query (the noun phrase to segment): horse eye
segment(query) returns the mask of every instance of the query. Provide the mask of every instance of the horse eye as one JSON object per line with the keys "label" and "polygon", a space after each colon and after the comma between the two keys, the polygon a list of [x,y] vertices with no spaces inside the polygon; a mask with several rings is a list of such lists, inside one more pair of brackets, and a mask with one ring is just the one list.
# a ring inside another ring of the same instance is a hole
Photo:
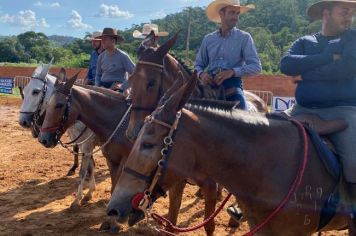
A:
{"label": "horse eye", "polygon": [[41,92],[40,91],[36,90],[33,90],[32,95],[37,95]]}
{"label": "horse eye", "polygon": [[145,149],[152,149],[154,146],[154,144],[146,143],[142,143],[142,148]]}
{"label": "horse eye", "polygon": [[147,89],[148,89],[154,86],[156,82],[154,81],[156,80],[150,80],[147,85]]}
{"label": "horse eye", "polygon": [[56,104],[55,109],[59,109],[63,107],[65,105],[60,103],[58,104]]}

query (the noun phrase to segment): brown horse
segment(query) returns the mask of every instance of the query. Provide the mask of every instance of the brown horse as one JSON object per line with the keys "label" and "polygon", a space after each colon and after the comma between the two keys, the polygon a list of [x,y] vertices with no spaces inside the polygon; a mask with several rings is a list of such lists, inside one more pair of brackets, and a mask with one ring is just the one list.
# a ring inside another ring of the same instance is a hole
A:
{"label": "brown horse", "polygon": [[[144,118],[152,112],[156,107],[160,98],[173,84],[179,73],[182,73],[185,81],[189,80],[191,74],[190,70],[171,55],[168,52],[176,42],[178,35],[178,33],[158,48],[146,47],[149,43],[140,46],[138,50],[138,55],[139,61],[136,66],[134,73],[129,78],[131,85],[132,113],[130,117],[129,125],[126,133],[129,139],[134,140],[137,136],[143,124]],[[196,98],[217,99],[218,97],[212,89],[208,86],[203,86],[200,82],[194,91],[193,90],[192,98]],[[259,112],[267,112],[267,107],[263,100],[251,92],[245,91],[245,95],[249,104],[254,106]],[[150,38],[154,38],[154,33],[152,33],[146,37],[145,42],[150,42]]]}
{"label": "brown horse", "polygon": [[[61,135],[57,133],[62,133],[77,120],[81,121],[95,133],[101,144],[106,143],[122,118],[129,107],[124,96],[110,90],[94,87],[86,88],[77,86],[73,86],[74,80],[72,79],[67,82],[62,84],[56,84],[56,89],[49,101],[46,110],[46,115],[44,120],[39,138],[40,142],[47,147],[54,147]],[[117,176],[120,176],[122,165],[126,159],[133,144],[128,141],[124,134],[126,126],[122,125],[107,145],[102,150],[108,164],[110,172],[112,184],[112,192],[116,184]],[[169,197],[170,197],[168,218],[173,222],[176,222],[179,210],[184,187],[185,185],[185,179],[176,180],[177,184],[171,187]],[[205,180],[200,183],[206,196],[206,211],[210,212],[214,210],[216,194],[215,184]],[[132,216],[131,225],[143,217],[141,210]],[[214,232],[214,227],[207,227],[207,232]]]}
{"label": "brown horse", "polygon": [[[194,87],[194,79],[169,96],[165,96],[161,101],[160,105],[146,121],[124,167],[124,171],[121,175],[108,206],[108,211],[117,211],[118,221],[125,221],[132,208],[131,199],[137,199],[138,193],[142,193],[148,190],[145,200],[150,200],[150,196],[157,197],[154,186],[165,189],[174,183],[174,179],[180,176],[197,180],[210,178],[226,187],[230,192],[236,195],[250,227],[254,227],[263,221],[280,203],[284,199],[297,175],[300,176],[299,170],[303,159],[303,136],[298,128],[289,121],[273,118],[263,114],[254,114],[238,110],[231,112],[220,108],[219,102],[207,101],[213,108],[201,107],[191,107],[190,111],[183,109],[180,117],[176,114],[182,109]],[[307,163],[301,183],[285,206],[260,230],[258,235],[310,235],[318,230],[321,209],[324,203],[333,191],[337,181],[332,178],[319,158],[314,147],[307,138],[309,146]],[[321,231],[345,228],[347,224],[346,213],[339,210],[337,214]],[[137,176],[157,176],[161,176],[148,184]],[[141,208],[145,206],[146,201],[142,202]]]}

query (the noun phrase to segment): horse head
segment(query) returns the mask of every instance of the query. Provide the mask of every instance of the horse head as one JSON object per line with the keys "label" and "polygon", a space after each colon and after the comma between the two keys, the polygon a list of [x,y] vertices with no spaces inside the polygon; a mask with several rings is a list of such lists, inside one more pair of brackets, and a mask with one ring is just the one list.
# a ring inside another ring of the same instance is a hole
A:
{"label": "horse head", "polygon": [[[164,161],[164,156],[168,150],[166,148],[172,143],[166,137],[173,133],[178,123],[179,117],[177,112],[181,110],[189,98],[191,93],[195,88],[197,77],[195,73],[191,79],[186,83],[178,88],[176,83],[174,91],[170,89],[170,94],[166,94],[161,100],[158,108],[154,111],[150,117],[146,118],[145,123],[133,147],[119,179],[116,185],[110,201],[107,208],[107,214],[118,219],[119,222],[125,222],[132,213],[142,210],[145,211],[153,202],[157,198],[164,195],[166,190],[174,184],[172,180],[177,178],[178,174],[173,171],[168,171],[167,165]],[[146,200],[142,207],[138,205],[144,198]],[[159,176],[162,174],[163,178],[156,179],[155,176]]]}
{"label": "horse head", "polygon": [[[26,86],[23,91],[24,95],[24,99],[21,106],[20,110],[19,123],[22,127],[29,128],[35,124],[39,125],[39,116],[44,114],[45,106],[51,94],[56,78],[48,74],[51,64],[52,60],[49,64],[42,64],[35,69],[29,82]],[[34,137],[38,134],[33,133]]]}
{"label": "horse head", "polygon": [[[129,80],[131,84],[131,92],[130,96],[132,103],[132,111],[126,135],[130,140],[134,140],[143,124],[144,118],[154,110],[161,96],[163,95],[164,87],[169,87],[165,84],[168,82],[162,78],[170,78],[174,73],[165,69],[164,65],[168,51],[173,47],[178,37],[178,32],[171,38],[158,48],[151,48],[153,47],[144,48],[140,53],[139,60],[136,66],[134,73],[130,76]],[[147,36],[148,42],[154,35],[151,34]]]}
{"label": "horse head", "polygon": [[40,143],[41,143],[47,148],[56,146],[59,140],[65,131],[69,126],[68,124],[69,120],[69,115],[71,104],[71,91],[74,84],[78,76],[79,72],[71,78],[67,80],[65,71],[62,67],[54,86],[54,90],[47,104],[46,109],[46,113],[40,132],[38,139]]}

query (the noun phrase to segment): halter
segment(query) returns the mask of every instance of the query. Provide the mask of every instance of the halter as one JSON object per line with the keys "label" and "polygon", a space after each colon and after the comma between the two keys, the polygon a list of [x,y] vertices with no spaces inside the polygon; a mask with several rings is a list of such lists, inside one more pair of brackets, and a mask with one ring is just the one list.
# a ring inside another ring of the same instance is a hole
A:
{"label": "halter", "polygon": [[[164,66],[156,63],[143,61],[138,61],[137,64],[152,66],[156,68],[157,69],[161,70],[160,77],[160,83],[159,92],[160,98],[163,93],[163,87],[162,89],[163,81],[163,74]],[[143,111],[152,112],[155,110],[156,106],[150,107],[144,107],[136,106],[132,106],[132,108],[131,108],[133,112]]]}
{"label": "halter", "polygon": [[159,184],[161,181],[162,176],[164,176],[164,172],[167,165],[169,156],[172,148],[174,135],[178,125],[181,115],[181,110],[176,114],[176,118],[173,124],[171,125],[155,118],[151,115],[145,118],[145,123],[155,123],[169,129],[169,133],[163,140],[164,147],[161,150],[161,159],[157,163],[157,168],[148,176],[140,173],[126,166],[123,171],[139,179],[149,183],[149,187],[142,193],[139,193],[134,196],[132,200],[132,207],[137,210],[141,210],[147,215],[148,210],[151,208],[154,199],[151,194],[155,188],[161,195],[165,196],[165,192]]}
{"label": "halter", "polygon": [[69,93],[66,91],[58,90],[56,91],[66,96],[66,102],[65,109],[61,122],[56,126],[46,128],[42,128],[41,126],[40,131],[43,132],[51,132],[55,131],[56,136],[56,140],[60,140],[60,137],[63,135],[64,131],[64,125],[67,120],[68,120],[69,112],[69,111],[71,107],[72,94],[71,93],[72,90],[71,89]]}
{"label": "halter", "polygon": [[20,111],[21,114],[26,114],[33,115],[32,129],[36,131],[39,131],[41,124],[38,123],[40,119],[40,115],[43,103],[46,95],[47,89],[47,81],[48,80],[37,77],[32,77],[32,79],[35,79],[41,81],[43,84],[42,91],[42,95],[40,99],[39,103],[35,111],[33,112],[28,112]]}

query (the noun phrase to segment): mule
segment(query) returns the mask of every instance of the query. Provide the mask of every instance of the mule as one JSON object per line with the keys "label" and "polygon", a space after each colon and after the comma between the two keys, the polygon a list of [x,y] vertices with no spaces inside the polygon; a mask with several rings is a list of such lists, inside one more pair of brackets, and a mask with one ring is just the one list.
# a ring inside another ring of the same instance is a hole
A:
{"label": "mule", "polygon": [[[37,139],[39,128],[42,124],[47,103],[54,90],[54,85],[57,80],[55,76],[48,74],[50,64],[46,65],[41,65],[36,68],[31,79],[23,91],[24,97],[20,110],[19,123],[22,127],[31,128],[33,137]],[[91,153],[96,144],[95,136],[90,130],[86,128],[84,124],[80,122],[77,122],[68,129],[68,134],[71,140],[75,141],[75,143],[81,143],[78,145],[74,144],[74,163],[67,175],[70,176],[74,174],[76,169],[78,166],[78,154],[79,150],[83,153],[82,158],[79,175],[80,177],[80,184],[79,184],[75,199],[71,205],[72,208],[77,208],[81,200],[85,202],[90,200],[95,189],[94,162]],[[83,198],[83,186],[87,175],[89,175],[90,182],[89,183],[89,191]],[[64,78],[66,74],[61,74],[60,80]]]}
{"label": "mule", "polygon": [[[108,211],[115,211],[119,222],[124,222],[134,207],[144,210],[161,194],[156,191],[157,186],[164,190],[170,187],[176,178],[191,178],[197,181],[206,178],[210,178],[223,186],[231,193],[238,197],[238,201],[251,228],[258,227],[263,222],[264,226],[258,229],[258,235],[310,235],[317,231],[323,231],[343,229],[347,226],[348,213],[339,206],[335,217],[319,230],[321,210],[325,202],[333,192],[338,181],[329,174],[308,137],[302,133],[302,129],[290,121],[279,119],[263,114],[255,114],[238,110],[233,111],[222,109],[221,101],[207,101],[207,105],[192,107],[187,110],[183,108],[195,86],[195,77],[171,95],[167,94],[162,98],[158,108],[146,120],[125,165],[116,187],[108,206]],[[137,176],[156,176],[148,183]],[[292,183],[296,188],[294,194],[291,190]],[[302,145],[308,144],[308,150]],[[289,200],[286,196],[292,196]]]}

